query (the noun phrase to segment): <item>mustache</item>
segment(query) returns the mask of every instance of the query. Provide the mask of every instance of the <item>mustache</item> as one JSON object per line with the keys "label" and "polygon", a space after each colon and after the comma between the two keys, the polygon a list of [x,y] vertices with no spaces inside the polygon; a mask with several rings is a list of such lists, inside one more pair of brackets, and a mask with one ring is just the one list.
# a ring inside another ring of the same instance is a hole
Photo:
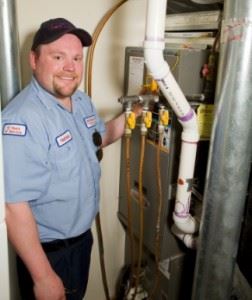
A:
{"label": "mustache", "polygon": [[74,72],[60,72],[62,73],[58,73],[57,76],[60,77],[72,77],[77,78],[78,76],[78,74]]}

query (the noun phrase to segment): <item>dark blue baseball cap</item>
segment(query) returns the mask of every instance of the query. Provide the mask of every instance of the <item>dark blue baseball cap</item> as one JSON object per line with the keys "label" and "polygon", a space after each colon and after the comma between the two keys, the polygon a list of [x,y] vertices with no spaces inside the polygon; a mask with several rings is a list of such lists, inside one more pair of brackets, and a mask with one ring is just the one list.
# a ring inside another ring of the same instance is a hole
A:
{"label": "dark blue baseball cap", "polygon": [[42,23],[40,27],[36,33],[34,37],[33,42],[31,49],[32,50],[34,51],[39,45],[43,44],[47,44],[52,42],[58,39],[65,34],[69,33],[73,34],[79,38],[83,46],[90,46],[92,43],[92,38],[90,34],[86,31],[84,29],[78,28],[72,24],[72,23],[67,20],[63,18],[54,18],[56,19],[51,19]]}

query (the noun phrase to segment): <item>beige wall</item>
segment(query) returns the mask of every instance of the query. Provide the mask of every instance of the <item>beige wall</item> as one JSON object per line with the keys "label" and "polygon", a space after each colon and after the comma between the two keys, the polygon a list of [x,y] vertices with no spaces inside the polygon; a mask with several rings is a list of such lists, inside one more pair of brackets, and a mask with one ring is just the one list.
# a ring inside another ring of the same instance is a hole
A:
{"label": "beige wall", "polygon": [[[144,38],[146,0],[130,0],[117,10],[105,27],[97,43],[94,59],[93,84],[93,100],[97,109],[103,118],[107,120],[114,116],[121,111],[121,107],[116,100],[123,94],[124,56],[124,52],[125,46],[141,46]],[[36,0],[16,0],[17,6],[17,13],[20,41],[20,48],[23,86],[30,80],[30,73],[27,61],[27,56],[31,43],[31,37],[34,31],[41,22],[47,19],[57,17],[63,17],[67,18],[77,25],[86,28],[91,34],[99,21],[106,11],[120,1],[112,0]],[[110,293],[112,295],[114,291],[114,286],[119,271],[123,264],[124,238],[124,232],[117,218],[119,178],[120,156],[120,141],[105,149],[105,156],[102,162],[101,199],[101,215],[104,238],[105,256]],[[87,292],[85,299],[90,300],[101,300],[105,299],[101,279],[96,237],[96,230],[94,225],[93,231],[95,235],[95,243],[92,255],[92,261],[90,279]]]}

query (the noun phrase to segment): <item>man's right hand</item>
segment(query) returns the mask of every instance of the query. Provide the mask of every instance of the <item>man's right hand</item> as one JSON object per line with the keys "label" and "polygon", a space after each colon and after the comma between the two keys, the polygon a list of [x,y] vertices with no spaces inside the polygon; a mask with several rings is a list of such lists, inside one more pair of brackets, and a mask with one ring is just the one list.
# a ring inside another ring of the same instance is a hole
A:
{"label": "man's right hand", "polygon": [[66,300],[65,291],[64,286],[61,280],[56,273],[52,272],[53,273],[49,276],[34,283],[34,290],[35,298],[38,300]]}

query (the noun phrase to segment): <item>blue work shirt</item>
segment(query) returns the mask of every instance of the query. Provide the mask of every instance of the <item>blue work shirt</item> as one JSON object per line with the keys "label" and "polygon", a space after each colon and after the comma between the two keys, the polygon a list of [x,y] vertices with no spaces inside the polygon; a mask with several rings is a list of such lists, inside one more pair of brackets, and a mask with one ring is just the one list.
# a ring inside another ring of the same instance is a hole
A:
{"label": "blue work shirt", "polygon": [[41,242],[49,241],[57,239],[63,239],[76,236],[84,232],[90,228],[93,220],[98,211],[99,197],[100,166],[95,153],[97,149],[93,142],[92,135],[96,130],[102,135],[105,131],[105,125],[98,116],[88,96],[77,90],[72,96],[72,113],[64,108],[56,98],[41,87],[34,77],[30,84],[13,99],[2,112],[2,120],[5,192],[6,203],[14,203],[28,201],[38,226]]}

